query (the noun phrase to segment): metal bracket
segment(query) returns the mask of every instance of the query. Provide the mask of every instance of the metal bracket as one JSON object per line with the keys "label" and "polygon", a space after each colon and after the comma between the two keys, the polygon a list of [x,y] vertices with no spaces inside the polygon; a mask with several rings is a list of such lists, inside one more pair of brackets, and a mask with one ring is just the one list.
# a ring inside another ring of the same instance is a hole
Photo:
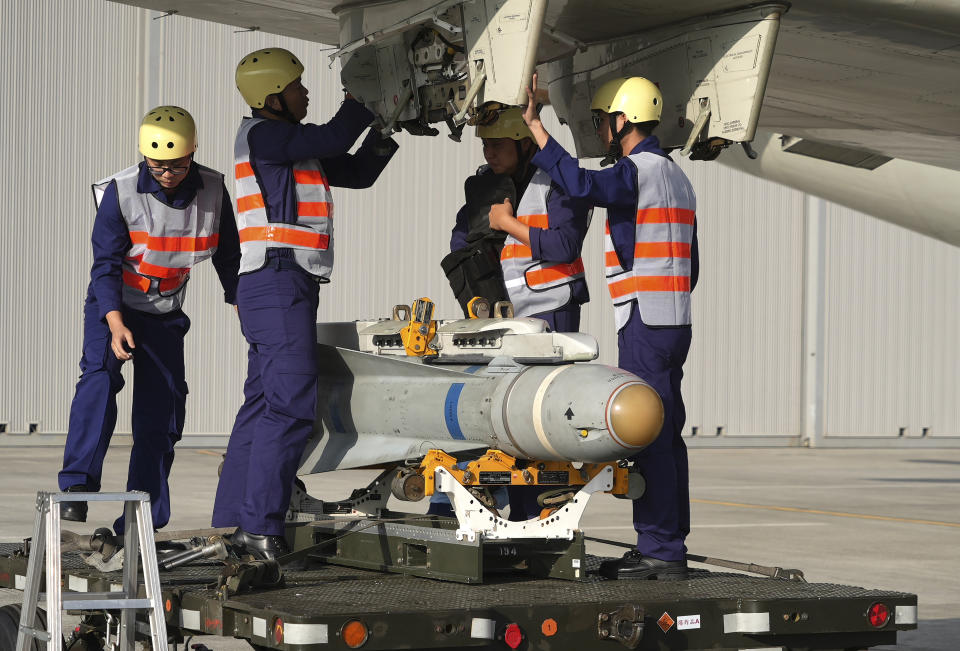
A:
{"label": "metal bracket", "polygon": [[462,109],[453,117],[453,123],[458,124],[463,122],[471,104],[481,89],[486,79],[486,72],[482,67],[482,62],[478,74],[468,91],[463,101]]}
{"label": "metal bracket", "polygon": [[399,99],[396,107],[388,122],[380,132],[382,137],[389,137],[394,131],[394,127],[399,117],[406,107],[413,95],[412,85],[408,84]]}
{"label": "metal bracket", "polygon": [[354,490],[349,498],[335,502],[325,502],[309,495],[301,484],[294,482],[290,504],[286,516],[286,523],[312,522],[322,515],[339,514],[379,516],[386,506],[391,494],[389,478],[397,469],[392,467],[379,474],[366,488]]}
{"label": "metal bracket", "polygon": [[545,539],[563,539],[572,540],[588,501],[592,493],[612,490],[614,481],[613,466],[607,466],[577,492],[570,502],[545,519],[535,518],[525,521],[511,522],[493,513],[468,491],[443,466],[435,469],[436,490],[448,496],[459,524],[456,534],[457,540],[474,541],[479,533],[485,540],[520,539],[540,538]]}
{"label": "metal bracket", "polygon": [[700,113],[684,146],[680,153],[684,157],[688,156],[699,136],[706,126],[711,114],[710,101],[709,97],[700,99]]}
{"label": "metal bracket", "polygon": [[607,613],[599,613],[598,618],[598,635],[600,639],[618,641],[629,649],[636,649],[643,637],[644,623],[644,610],[642,606],[631,604],[627,604],[617,610]]}

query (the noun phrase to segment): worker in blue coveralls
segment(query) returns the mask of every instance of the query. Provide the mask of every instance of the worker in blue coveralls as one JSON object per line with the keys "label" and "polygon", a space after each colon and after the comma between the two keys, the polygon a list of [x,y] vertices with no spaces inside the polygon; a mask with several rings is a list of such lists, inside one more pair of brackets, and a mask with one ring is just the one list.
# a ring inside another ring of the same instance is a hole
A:
{"label": "worker in blue coveralls", "polygon": [[243,332],[249,344],[247,379],[244,388],[245,400],[238,413],[229,442],[211,518],[214,527],[238,527],[231,544],[257,558],[273,559],[290,551],[283,536],[285,517],[299,461],[315,422],[318,380],[316,333],[319,285],[328,282],[333,266],[333,200],[329,187],[367,188],[375,182],[398,147],[373,128],[355,154],[347,153],[375,116],[349,94],[332,120],[322,125],[301,123],[307,114],[308,92],[300,79],[305,68],[294,54],[282,48],[267,48],[245,55],[236,68],[236,85],[253,114],[241,122],[235,143],[237,217],[242,253],[238,291],[238,305]]}
{"label": "worker in blue coveralls", "polygon": [[[581,253],[592,210],[585,200],[573,199],[530,161],[536,151],[531,132],[524,122],[521,108],[507,108],[477,127],[476,135],[482,139],[484,157],[487,162],[465,184],[466,202],[457,215],[451,238],[451,252],[468,250],[472,243],[490,233],[506,235],[500,254],[500,275],[517,317],[543,318],[554,332],[578,332],[581,306],[589,300]],[[535,488],[511,487],[507,490],[510,506],[510,520],[528,520],[541,512],[536,500],[539,491]],[[430,513],[448,515],[452,512],[445,495],[437,495],[431,502]]]}
{"label": "worker in blue coveralls", "polygon": [[695,219],[696,201],[692,186],[682,170],[669,158],[652,132],[659,123],[663,100],[657,85],[641,77],[611,79],[597,90],[591,105],[596,133],[609,149],[608,161],[617,161],[611,168],[598,171],[585,170],[547,133],[539,119],[534,101],[536,74],[524,117],[540,149],[532,161],[571,196],[588,199],[593,205],[606,207],[605,263],[608,286],[615,309],[620,367],[643,378],[660,394],[666,416],[659,436],[652,444],[633,457],[634,467],[646,479],[645,495],[633,501],[633,519],[638,538],[636,549],[601,566],[601,573],[611,578],[624,577],[671,579],[687,577],[685,539],[690,527],[687,451],[681,435],[686,416],[681,394],[682,367],[691,343],[690,293],[699,274]]}
{"label": "worker in blue coveralls", "polygon": [[[94,259],[84,309],[83,353],[80,363],[82,373],[72,402],[59,487],[68,492],[99,491],[103,462],[117,419],[116,394],[124,387],[121,365],[133,359],[132,445],[126,489],[149,492],[154,528],[163,527],[170,519],[168,477],[174,457],[174,445],[182,436],[187,392],[184,363],[184,338],[191,324],[182,309],[192,266],[211,257],[229,304],[235,302],[240,254],[237,230],[230,198],[224,187],[223,175],[194,161],[197,139],[194,120],[186,110],[175,106],[160,106],[146,113],[139,128],[139,150],[145,160],[93,185],[97,210],[92,237]],[[66,520],[86,522],[86,502],[61,502],[61,517]],[[113,524],[118,535],[124,531],[123,516]]]}

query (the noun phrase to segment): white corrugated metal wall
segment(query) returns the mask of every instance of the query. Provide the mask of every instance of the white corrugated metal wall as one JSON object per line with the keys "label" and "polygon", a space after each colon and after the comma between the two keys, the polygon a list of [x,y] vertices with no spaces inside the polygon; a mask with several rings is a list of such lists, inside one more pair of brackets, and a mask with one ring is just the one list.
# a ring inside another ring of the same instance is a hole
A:
{"label": "white corrugated metal wall", "polygon": [[[0,264],[0,424],[5,425],[0,444],[59,444],[65,431],[81,346],[81,315],[90,261],[89,235],[94,216],[88,183],[137,161],[135,137],[139,116],[156,103],[182,104],[194,114],[200,129],[199,161],[227,172],[227,187],[232,191],[232,144],[235,127],[245,109],[232,84],[234,64],[247,51],[273,44],[299,52],[307,67],[305,83],[312,92],[311,119],[319,122],[333,114],[340,100],[339,73],[320,46],[174,16],[155,20],[157,14],[98,0],[0,3],[0,55],[17,64],[2,67],[0,78],[7,102],[0,126],[3,254]],[[686,371],[687,430],[696,444],[796,444],[805,428],[804,350],[805,203],[805,195],[713,164],[683,162],[698,192],[702,275],[694,297],[695,337]],[[952,283],[960,274],[960,250],[828,204],[823,216],[823,350],[823,427],[815,443],[858,443],[863,436],[913,441],[927,428],[928,440],[944,442],[960,435],[960,401],[955,400],[960,372],[960,298]],[[341,320],[386,316],[394,304],[427,294],[438,301],[441,316],[455,317],[457,309],[439,267],[462,194],[462,180],[482,161],[476,142],[400,136],[401,149],[373,191],[337,190],[337,265],[333,282],[321,290],[320,319]],[[240,400],[246,351],[233,310],[224,305],[212,265],[203,265],[194,275],[186,308],[194,324],[187,342],[189,397],[186,434],[194,444],[212,445],[228,432]],[[601,362],[616,363],[616,344],[611,312],[602,279],[602,211],[597,211],[584,251],[593,299],[584,312],[581,328],[601,341]],[[119,432],[129,432],[130,390],[121,394]],[[564,131],[554,122],[547,126],[569,147]]]}

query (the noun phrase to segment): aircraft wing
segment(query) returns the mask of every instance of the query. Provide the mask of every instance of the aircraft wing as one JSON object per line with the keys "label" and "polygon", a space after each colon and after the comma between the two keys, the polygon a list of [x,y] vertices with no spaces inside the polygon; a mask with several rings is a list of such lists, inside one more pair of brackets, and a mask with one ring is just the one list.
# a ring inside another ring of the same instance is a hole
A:
{"label": "aircraft wing", "polygon": [[[329,0],[118,0],[126,4],[338,46],[344,85],[380,116],[382,126],[429,135],[462,129],[465,120],[481,117],[485,107],[525,102],[525,88],[535,67],[548,87],[555,112],[571,128],[579,156],[603,154],[590,125],[589,96],[610,77],[641,73],[659,84],[667,100],[658,134],[665,145],[706,160],[719,156],[720,162],[822,196],[960,246],[960,85],[960,3],[955,0],[779,0],[757,5],[738,0],[470,0],[382,0],[337,2]],[[754,142],[759,156],[752,160],[734,144]]]}
{"label": "aircraft wing", "polygon": [[331,45],[337,45],[339,31],[338,20],[332,8],[341,3],[335,0],[113,0],[122,4],[234,26],[241,30],[254,30]]}

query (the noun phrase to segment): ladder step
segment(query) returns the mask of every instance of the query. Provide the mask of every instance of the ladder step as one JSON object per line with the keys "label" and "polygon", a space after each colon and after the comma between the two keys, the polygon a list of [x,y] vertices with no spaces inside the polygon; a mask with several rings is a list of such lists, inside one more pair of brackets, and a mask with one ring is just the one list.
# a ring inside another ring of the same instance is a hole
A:
{"label": "ladder step", "polygon": [[85,610],[108,609],[151,609],[153,605],[150,599],[119,599],[115,598],[111,599],[107,598],[101,599],[72,599],[64,598],[62,602],[64,610]]}
{"label": "ladder step", "polygon": [[25,626],[20,626],[19,630],[23,632],[28,638],[31,637],[44,642],[49,642],[51,638],[50,634],[46,631],[31,627]]}

